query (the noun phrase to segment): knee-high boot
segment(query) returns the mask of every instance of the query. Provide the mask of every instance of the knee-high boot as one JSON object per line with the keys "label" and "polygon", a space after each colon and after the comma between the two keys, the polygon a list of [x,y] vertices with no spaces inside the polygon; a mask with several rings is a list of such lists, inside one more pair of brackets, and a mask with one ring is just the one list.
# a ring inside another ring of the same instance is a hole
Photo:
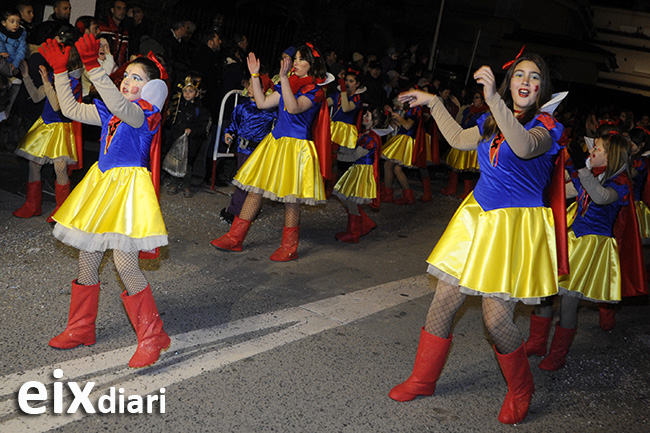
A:
{"label": "knee-high boot", "polygon": [[229,232],[219,238],[213,240],[210,244],[217,248],[230,251],[242,251],[242,247],[243,241],[252,222],[250,221],[239,218],[239,216],[235,216],[230,228]]}
{"label": "knee-high boot", "polygon": [[336,236],[337,240],[348,243],[358,243],[361,235],[361,216],[359,215],[348,214],[348,225],[347,232],[343,233],[338,233]]}
{"label": "knee-high boot", "polygon": [[430,178],[427,177],[422,179],[423,189],[423,195],[420,199],[420,201],[425,202],[425,203],[430,201],[433,199],[431,189],[431,182]]}
{"label": "knee-high boot", "polygon": [[26,201],[21,207],[12,213],[14,216],[22,218],[29,218],[33,216],[38,216],[42,214],[42,181],[35,181],[33,182],[28,182],[26,189]]}
{"label": "knee-high boot", "polygon": [[498,361],[508,386],[508,391],[498,417],[499,421],[505,424],[514,424],[523,421],[526,417],[531,399],[534,392],[534,386],[533,379],[526,353],[524,343],[520,347],[510,354],[502,355],[494,348]]}
{"label": "knee-high boot", "polygon": [[527,356],[535,355],[540,356],[545,356],[547,352],[548,337],[549,335],[552,318],[546,318],[538,316],[531,312],[530,323],[530,330],[529,339],[526,341],[525,346]]}
{"label": "knee-high boot", "polygon": [[555,328],[555,333],[550,348],[546,357],[542,360],[538,366],[541,369],[548,371],[557,371],[565,365],[566,360],[566,356],[572,343],[576,330],[577,329],[566,329],[561,327],[558,322]]}
{"label": "knee-high boot", "polygon": [[394,387],[389,393],[390,398],[397,401],[404,402],[412,400],[418,395],[429,396],[434,394],[435,390],[436,382],[440,376],[443,367],[452,341],[452,337],[445,339],[436,336],[427,332],[422,328],[417,352],[412,374],[406,381]]}
{"label": "knee-high boot", "polygon": [[270,257],[271,260],[284,262],[293,260],[298,258],[297,251],[299,240],[299,226],[291,227],[285,227],[283,229],[283,233],[281,245]]}
{"label": "knee-high boot", "polygon": [[458,182],[458,172],[451,170],[449,170],[448,175],[448,186],[444,188],[441,192],[444,195],[453,195],[456,193]]}
{"label": "knee-high boot", "polygon": [[393,203],[394,201],[394,190],[395,189],[386,187],[383,183],[381,184],[380,185],[380,196],[381,202],[389,203]]}
{"label": "knee-high boot", "polygon": [[171,340],[167,334],[163,329],[163,324],[160,318],[150,286],[148,285],[145,289],[129,297],[125,290],[121,295],[125,309],[137,335],[138,345],[135,353],[129,362],[129,367],[134,368],[146,367],[156,362],[159,357],[161,352],[167,350],[171,344]]}
{"label": "knee-high boot", "polygon": [[607,331],[612,330],[615,326],[615,312],[614,305],[607,303],[600,302],[602,303],[598,303],[599,315],[599,325],[602,330]]}
{"label": "knee-high boot", "polygon": [[414,193],[412,189],[407,189],[402,191],[402,197],[399,197],[401,198],[395,200],[394,203],[400,205],[410,205],[415,204],[415,202]]}
{"label": "knee-high boot", "polygon": [[50,215],[47,220],[48,223],[54,222],[53,216],[58,210],[63,203],[69,195],[71,189],[71,185],[70,181],[65,185],[60,185],[55,182],[55,196],[56,206]]}
{"label": "knee-high boot", "polygon": [[361,218],[361,231],[360,236],[364,236],[370,232],[372,230],[377,227],[377,225],[365,212],[361,206],[359,206],[359,211]]}
{"label": "knee-high boot", "polygon": [[50,340],[49,345],[56,348],[63,349],[68,349],[76,347],[80,345],[90,345],[95,344],[96,339],[95,332],[95,324],[98,308],[98,302],[100,287],[100,283],[93,285],[81,285],[75,280],[72,285],[68,324],[65,330],[60,334]]}

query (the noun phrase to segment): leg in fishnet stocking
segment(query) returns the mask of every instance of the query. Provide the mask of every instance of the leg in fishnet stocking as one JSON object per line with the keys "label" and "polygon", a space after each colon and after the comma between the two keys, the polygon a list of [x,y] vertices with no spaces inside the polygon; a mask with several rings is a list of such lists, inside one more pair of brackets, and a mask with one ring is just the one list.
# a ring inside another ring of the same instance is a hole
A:
{"label": "leg in fishnet stocking", "polygon": [[105,252],[89,252],[81,250],[79,251],[78,268],[78,272],[77,283],[83,285],[94,285],[99,283],[99,268]]}
{"label": "leg in fishnet stocking", "polygon": [[285,203],[285,218],[284,227],[295,227],[300,225],[300,203]]}
{"label": "leg in fishnet stocking", "polygon": [[41,173],[42,165],[34,162],[30,160],[29,167],[28,182],[32,182],[41,181]]}
{"label": "leg in fishnet stocking", "polygon": [[249,221],[254,221],[261,206],[262,200],[262,195],[257,193],[249,192],[246,198],[239,215],[240,218]]}
{"label": "leg in fishnet stocking", "polygon": [[113,254],[114,262],[119,275],[127,291],[129,296],[135,295],[146,288],[148,284],[139,266],[139,252],[126,252],[117,250],[113,250]]}
{"label": "leg in fishnet stocking", "polygon": [[561,297],[560,316],[559,324],[562,328],[569,329],[577,329],[577,319],[578,308],[580,300],[578,297],[568,296],[565,295]]}
{"label": "leg in fishnet stocking", "polygon": [[484,297],[482,305],[483,319],[489,335],[500,354],[507,354],[511,353],[521,346],[523,338],[513,319],[516,301],[506,301],[500,298]]}
{"label": "leg in fishnet stocking", "polygon": [[54,168],[56,176],[56,183],[60,185],[66,185],[69,183],[69,179],[67,169],[67,162],[61,159],[54,160]]}
{"label": "leg in fishnet stocking", "polygon": [[425,331],[444,339],[449,338],[454,317],[464,302],[466,295],[459,292],[459,287],[443,281],[439,280],[433,300],[426,319]]}

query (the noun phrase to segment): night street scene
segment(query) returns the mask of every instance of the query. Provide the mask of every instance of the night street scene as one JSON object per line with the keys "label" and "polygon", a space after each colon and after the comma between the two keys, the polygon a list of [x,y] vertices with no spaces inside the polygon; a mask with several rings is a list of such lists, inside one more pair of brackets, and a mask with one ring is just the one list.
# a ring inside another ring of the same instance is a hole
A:
{"label": "night street scene", "polygon": [[0,21],[0,324],[0,433],[55,432],[506,432],[650,432],[650,170],[650,0],[484,1],[237,1],[7,0]]}

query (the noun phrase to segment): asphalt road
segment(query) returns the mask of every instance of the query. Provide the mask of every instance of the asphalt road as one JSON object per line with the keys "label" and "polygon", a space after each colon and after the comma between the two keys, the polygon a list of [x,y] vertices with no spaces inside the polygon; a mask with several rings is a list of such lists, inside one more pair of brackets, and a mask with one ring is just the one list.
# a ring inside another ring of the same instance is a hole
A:
{"label": "asphalt road", "polygon": [[[333,234],[345,228],[345,211],[335,198],[323,206],[303,208],[299,260],[278,264],[267,259],[281,241],[283,206],[266,201],[261,215],[251,228],[241,253],[217,252],[208,242],[228,230],[217,214],[227,203],[232,186],[211,193],[201,189],[193,198],[163,195],[161,205],[170,238],[159,260],[141,261],[173,345],[153,368],[131,370],[126,366],[137,341],[118,297],[122,289],[109,252],[103,260],[96,345],[68,350],[51,349],[46,343],[66,326],[71,279],[75,278],[77,252],[55,240],[45,219],[55,204],[47,195],[43,216],[22,220],[10,215],[21,203],[18,159],[3,152],[0,167],[0,264],[1,319],[0,324],[0,432],[89,432],[112,431],[166,432],[498,432],[510,430],[496,419],[507,388],[481,322],[480,299],[469,297],[455,323],[452,349],[434,396],[398,404],[387,397],[389,389],[410,375],[419,335],[437,281],[425,274],[425,260],[460,201],[437,194],[445,180],[434,177],[434,202],[405,207],[384,204],[380,212],[370,214],[380,226],[355,245],[337,243]],[[540,358],[530,358],[536,390],[527,419],[515,428],[527,432],[650,432],[650,308],[646,299],[627,301],[617,311],[617,328],[607,333],[598,328],[598,309],[586,302],[579,312],[579,329],[564,369],[553,373],[537,369]],[[81,389],[94,382],[90,400],[106,395],[141,396],[158,396],[150,414],[104,413],[66,415],[54,413],[55,382],[63,385],[63,411],[73,401],[67,382],[76,382]],[[44,382],[48,398],[42,415],[28,415],[19,407],[19,391],[29,381]],[[530,308],[520,305],[516,311],[516,323],[527,337]],[[419,181],[411,180],[417,196],[422,193]],[[63,371],[61,379],[52,378],[55,368]]]}

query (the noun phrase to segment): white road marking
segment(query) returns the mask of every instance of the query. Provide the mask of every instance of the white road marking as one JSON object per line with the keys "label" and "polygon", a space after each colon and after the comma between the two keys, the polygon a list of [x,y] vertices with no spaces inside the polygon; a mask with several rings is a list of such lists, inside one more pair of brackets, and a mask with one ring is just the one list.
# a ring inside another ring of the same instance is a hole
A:
{"label": "white road marking", "polygon": [[[342,326],[400,304],[432,293],[434,279],[425,274],[420,276],[405,279],[287,309],[238,320],[214,327],[172,336],[171,350],[184,357],[180,360],[164,359],[170,355],[162,354],[159,363],[150,369],[132,370],[127,367],[128,360],[135,351],[135,345],[54,365],[49,365],[0,377],[0,432],[45,432],[83,418],[86,414],[54,415],[50,409],[41,415],[26,415],[19,411],[16,399],[19,388],[26,382],[32,380],[48,385],[54,382],[52,375],[53,369],[60,368],[64,373],[63,382],[77,381],[82,383],[96,382],[90,399],[96,407],[96,400],[111,387],[124,388],[124,395],[137,395],[156,394],[162,388],[256,355],[336,327]],[[227,340],[256,332],[262,335],[228,346]]]}

